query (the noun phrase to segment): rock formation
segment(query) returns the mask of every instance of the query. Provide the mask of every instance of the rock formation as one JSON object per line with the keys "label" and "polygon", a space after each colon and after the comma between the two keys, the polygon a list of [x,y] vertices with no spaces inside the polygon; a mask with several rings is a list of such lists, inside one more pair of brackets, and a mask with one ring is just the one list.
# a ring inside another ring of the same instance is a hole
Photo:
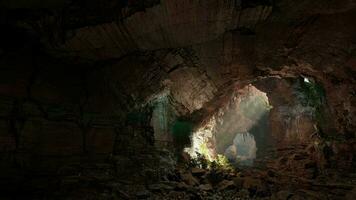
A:
{"label": "rock formation", "polygon": [[[356,173],[355,112],[356,92],[356,0],[351,0],[137,0],[56,0],[50,1],[28,0],[0,1],[0,199],[355,199]],[[246,134],[249,146],[257,145],[253,165],[248,167],[228,162],[223,155],[228,148],[233,157],[241,158],[242,134]],[[263,107],[245,100],[251,97],[253,102],[263,102],[255,99],[255,94],[262,94],[267,107]]]}

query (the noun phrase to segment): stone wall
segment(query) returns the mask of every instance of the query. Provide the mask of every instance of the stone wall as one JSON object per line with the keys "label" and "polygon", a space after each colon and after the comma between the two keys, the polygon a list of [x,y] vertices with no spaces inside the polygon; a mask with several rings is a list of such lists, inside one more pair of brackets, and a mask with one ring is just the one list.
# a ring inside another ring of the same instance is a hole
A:
{"label": "stone wall", "polygon": [[[0,182],[1,188],[8,192],[13,192],[17,190],[35,192],[39,190],[44,191],[56,186],[50,183],[58,184],[69,176],[77,176],[84,173],[89,173],[83,171],[88,165],[104,163],[110,167],[113,162],[113,155],[122,155],[127,156],[135,152],[135,154],[146,153],[150,145],[149,136],[145,120],[140,124],[127,122],[126,115],[128,110],[118,109],[119,105],[124,105],[128,107],[130,99],[115,97],[113,91],[105,82],[105,75],[101,69],[85,69],[75,66],[41,57],[34,64],[31,59],[20,55],[16,57],[6,57],[1,60],[0,75],[0,171]],[[107,172],[99,169],[99,176]]]}

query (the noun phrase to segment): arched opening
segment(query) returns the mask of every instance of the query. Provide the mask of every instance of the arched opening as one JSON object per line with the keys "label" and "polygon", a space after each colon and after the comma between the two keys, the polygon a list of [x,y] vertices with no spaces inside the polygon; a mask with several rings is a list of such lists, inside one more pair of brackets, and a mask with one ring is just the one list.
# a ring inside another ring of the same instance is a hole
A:
{"label": "arched opening", "polygon": [[250,84],[241,89],[236,90],[229,100],[230,101],[215,114],[211,118],[206,124],[199,128],[193,133],[191,139],[193,145],[185,150],[193,157],[199,154],[204,155],[207,159],[212,160],[216,159],[219,155],[223,155],[232,163],[239,165],[253,165],[254,161],[258,155],[260,155],[264,148],[268,146],[270,142],[269,123],[268,113],[271,108],[266,93],[262,92],[252,85]]}

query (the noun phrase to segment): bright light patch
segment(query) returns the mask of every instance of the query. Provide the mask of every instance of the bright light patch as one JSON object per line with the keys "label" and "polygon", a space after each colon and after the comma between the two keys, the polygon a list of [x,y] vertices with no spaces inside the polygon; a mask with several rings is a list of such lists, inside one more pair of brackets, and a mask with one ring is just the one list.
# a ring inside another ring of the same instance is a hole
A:
{"label": "bright light patch", "polygon": [[209,119],[209,121],[195,131],[191,137],[191,147],[184,150],[194,158],[198,155],[202,155],[207,159],[211,161],[216,161],[219,154],[224,156],[232,162],[244,165],[252,165],[255,158],[256,158],[257,146],[254,135],[249,131],[258,124],[261,118],[272,108],[269,104],[267,94],[260,91],[252,85],[248,85],[232,94],[229,104],[223,107]]}
{"label": "bright light patch", "polygon": [[311,83],[309,79],[305,77],[304,78],[304,82],[307,83]]}
{"label": "bright light patch", "polygon": [[246,165],[251,166],[253,163],[253,161],[256,157],[257,148],[255,139],[253,135],[247,132],[245,133],[237,133],[233,141],[233,144],[228,147],[225,151],[224,154],[229,160],[233,162],[237,162],[242,165]]}
{"label": "bright light patch", "polygon": [[204,125],[204,126],[199,128],[197,131],[192,134],[191,139],[191,147],[187,148],[183,150],[188,153],[191,157],[196,158],[198,153],[202,155],[211,162],[215,157],[216,153],[214,148],[212,147],[214,142],[214,135],[213,133],[216,126],[216,120],[214,116]]}

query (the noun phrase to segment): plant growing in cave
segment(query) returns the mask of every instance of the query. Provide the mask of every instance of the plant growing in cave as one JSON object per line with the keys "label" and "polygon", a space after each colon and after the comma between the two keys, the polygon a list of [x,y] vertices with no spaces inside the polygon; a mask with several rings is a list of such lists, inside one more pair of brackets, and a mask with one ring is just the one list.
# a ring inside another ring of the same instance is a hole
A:
{"label": "plant growing in cave", "polygon": [[225,177],[225,175],[226,173],[223,172],[231,172],[235,170],[235,169],[230,163],[227,158],[223,155],[218,154],[216,160],[209,162],[209,166],[210,172],[207,176],[208,180],[214,185],[222,181]]}
{"label": "plant growing in cave", "polygon": [[206,158],[210,157],[209,156],[209,151],[206,143],[202,143],[201,145],[200,143],[199,150],[200,153],[198,153]]}
{"label": "plant growing in cave", "polygon": [[208,180],[214,185],[218,184],[220,182],[224,179],[222,171],[221,171],[219,166],[218,166],[217,162],[213,161],[210,166],[210,172],[207,176]]}
{"label": "plant growing in cave", "polygon": [[189,166],[191,167],[195,167],[205,169],[209,169],[212,171],[216,170],[229,171],[233,171],[234,169],[234,168],[226,157],[226,156],[219,154],[217,155],[216,159],[212,160],[213,161],[208,160],[206,156],[205,155],[198,152],[196,152],[196,158],[192,158],[190,161]]}
{"label": "plant growing in cave", "polygon": [[206,157],[202,154],[201,154],[198,152],[196,152],[196,157],[191,159],[189,165],[191,167],[195,167],[199,168],[206,169],[208,168],[208,164],[209,162]]}
{"label": "plant growing in cave", "polygon": [[216,161],[218,168],[225,170],[229,170],[230,171],[234,170],[234,168],[229,161],[226,156],[219,154],[218,153]]}

